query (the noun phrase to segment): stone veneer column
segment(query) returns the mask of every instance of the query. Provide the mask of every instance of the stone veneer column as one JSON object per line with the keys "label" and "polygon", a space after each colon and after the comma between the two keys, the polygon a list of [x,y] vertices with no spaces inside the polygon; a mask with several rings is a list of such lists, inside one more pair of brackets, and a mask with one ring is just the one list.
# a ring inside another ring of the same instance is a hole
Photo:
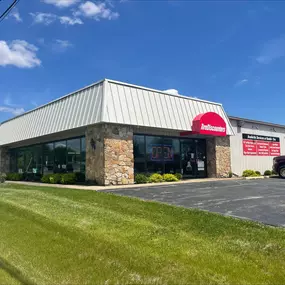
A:
{"label": "stone veneer column", "polygon": [[8,149],[4,148],[0,148],[0,173],[8,173],[9,171],[10,161],[10,157]]}
{"label": "stone veneer column", "polygon": [[96,181],[99,185],[111,185],[134,184],[134,166],[133,143],[133,130],[131,127],[118,125],[105,124],[101,125],[89,126],[86,131],[86,180]]}
{"label": "stone veneer column", "polygon": [[216,177],[220,178],[224,177],[228,177],[231,170],[231,157],[230,142],[230,138],[231,137],[228,136],[224,137],[218,137],[208,138],[207,141],[207,165],[208,177]]}

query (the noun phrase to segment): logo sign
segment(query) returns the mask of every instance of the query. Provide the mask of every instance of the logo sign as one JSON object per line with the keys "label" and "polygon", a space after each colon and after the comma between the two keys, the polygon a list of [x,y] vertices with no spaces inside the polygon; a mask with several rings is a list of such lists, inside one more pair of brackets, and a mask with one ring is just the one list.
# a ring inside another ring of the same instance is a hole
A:
{"label": "logo sign", "polygon": [[216,113],[212,112],[206,112],[208,113],[201,114],[194,118],[192,126],[192,133],[199,134],[217,136],[226,136],[226,129],[227,131],[226,123],[222,117]]}
{"label": "logo sign", "polygon": [[258,135],[248,134],[244,134],[242,135],[243,139],[243,155],[248,156],[278,156],[281,154],[280,139],[281,138],[275,137]]}

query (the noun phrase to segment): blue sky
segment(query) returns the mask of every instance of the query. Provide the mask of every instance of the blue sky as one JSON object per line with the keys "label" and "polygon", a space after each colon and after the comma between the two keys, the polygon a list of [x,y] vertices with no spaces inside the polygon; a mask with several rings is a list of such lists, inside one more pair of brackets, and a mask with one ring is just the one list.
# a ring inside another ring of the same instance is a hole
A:
{"label": "blue sky", "polygon": [[[231,115],[285,124],[285,117],[282,112],[285,108],[284,102],[285,94],[285,2],[237,2],[146,1],[109,1],[61,0],[21,0],[9,17],[0,23],[0,122],[104,78],[118,80],[162,90],[176,89],[180,94],[223,103],[226,113]],[[3,11],[12,0],[0,1],[0,11]]]}

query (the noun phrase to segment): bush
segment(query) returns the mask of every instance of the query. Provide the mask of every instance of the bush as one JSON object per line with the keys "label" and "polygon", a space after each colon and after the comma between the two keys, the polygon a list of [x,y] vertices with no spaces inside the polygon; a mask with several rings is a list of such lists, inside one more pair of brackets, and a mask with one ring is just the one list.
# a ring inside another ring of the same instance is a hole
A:
{"label": "bush", "polygon": [[261,176],[255,172],[257,171],[251,170],[247,170],[243,171],[243,172],[242,176],[245,177],[254,177]]}
{"label": "bush", "polygon": [[54,174],[53,173],[50,177],[50,179],[49,179],[51,184],[60,184],[61,182],[62,175],[58,173]]}
{"label": "bush", "polygon": [[47,175],[43,175],[41,179],[41,182],[44,183],[50,183],[50,176],[51,178],[52,174],[45,174]]}
{"label": "bush", "polygon": [[231,170],[229,173],[229,178],[232,178],[233,176],[233,172]]}
{"label": "bush", "polygon": [[75,184],[76,182],[76,174],[74,173],[65,173],[67,174],[63,174],[62,173],[60,182],[63,184]]}
{"label": "bush", "polygon": [[163,182],[163,176],[161,174],[155,173],[151,175],[149,179],[150,182],[152,183],[156,183]]}
{"label": "bush", "polygon": [[2,173],[0,173],[0,183],[4,183],[6,179],[6,174]]}
{"label": "bush", "polygon": [[12,181],[19,181],[23,180],[23,174],[19,173],[9,173],[6,175],[6,179]]}
{"label": "bush", "polygon": [[180,180],[183,178],[182,174],[180,173],[176,173],[174,174],[177,179]]}
{"label": "bush", "polygon": [[178,178],[173,174],[164,174],[163,176],[163,180],[167,182],[178,181]]}
{"label": "bush", "polygon": [[261,176],[261,172],[259,171],[255,171],[256,175]]}
{"label": "bush", "polygon": [[76,177],[76,182],[85,182],[86,178],[84,173],[77,172],[75,173]]}
{"label": "bush", "polygon": [[272,171],[271,170],[267,170],[264,172],[264,176],[271,176],[272,175]]}
{"label": "bush", "polygon": [[142,174],[136,174],[135,177],[135,183],[137,184],[141,184],[148,183],[149,181],[149,179],[146,175]]}

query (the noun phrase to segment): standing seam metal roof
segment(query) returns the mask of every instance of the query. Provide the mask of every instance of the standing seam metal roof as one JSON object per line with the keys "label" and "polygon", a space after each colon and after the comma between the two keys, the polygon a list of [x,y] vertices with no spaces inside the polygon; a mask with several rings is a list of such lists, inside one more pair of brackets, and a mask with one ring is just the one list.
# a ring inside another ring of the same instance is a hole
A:
{"label": "standing seam metal roof", "polygon": [[234,134],[231,124],[221,104],[179,95],[174,95],[161,91],[116,81],[105,79],[72,93],[4,122],[0,126],[0,145],[4,145],[12,143],[55,133],[76,128],[103,122],[159,128],[186,131],[191,130],[192,121],[196,115],[210,111],[218,113],[227,122],[228,135]]}

